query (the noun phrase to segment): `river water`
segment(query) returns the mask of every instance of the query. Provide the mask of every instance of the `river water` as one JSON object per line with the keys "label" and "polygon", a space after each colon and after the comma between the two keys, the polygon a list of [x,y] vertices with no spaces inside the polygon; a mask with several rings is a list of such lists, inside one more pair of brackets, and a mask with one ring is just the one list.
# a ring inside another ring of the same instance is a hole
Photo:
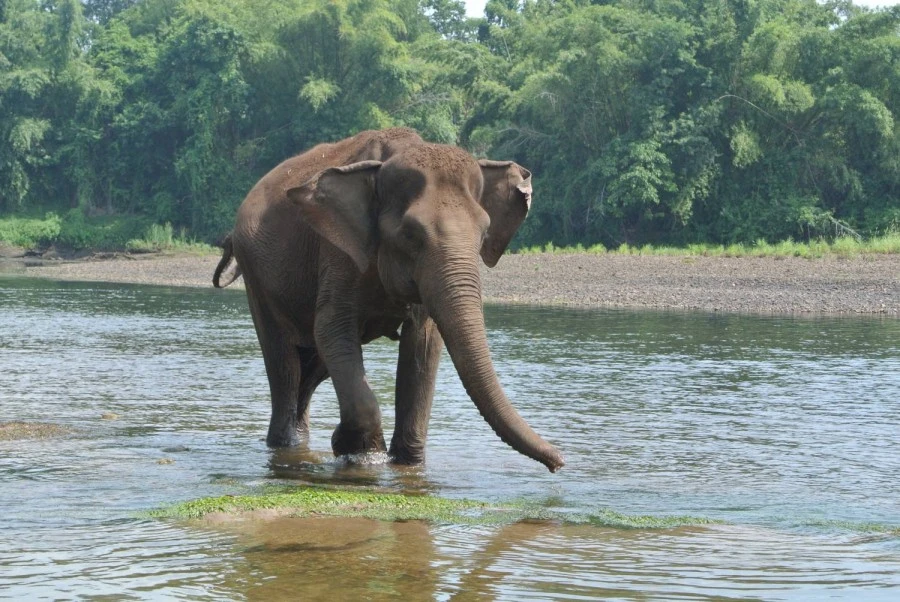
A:
{"label": "river water", "polygon": [[[425,467],[402,469],[384,465],[349,467],[330,458],[330,433],[337,421],[337,404],[329,382],[313,398],[310,451],[292,454],[267,451],[268,388],[245,300],[241,292],[60,282],[0,277],[0,420],[62,424],[71,434],[43,439],[0,442],[0,599],[266,599],[548,600],[635,599],[898,600],[900,591],[900,320],[886,318],[780,317],[509,307],[487,307],[488,335],[501,381],[526,420],[566,455],[567,466],[555,475],[504,446],[479,417],[446,357],[440,371]],[[537,522],[484,526],[312,519],[211,527],[144,518],[141,512],[176,501],[233,493],[267,483],[363,484],[488,501],[528,500],[563,512],[693,516],[723,521],[714,525],[660,529],[629,529]],[[368,379],[383,402],[386,434],[392,429],[391,405],[396,344],[385,340],[366,347]]]}

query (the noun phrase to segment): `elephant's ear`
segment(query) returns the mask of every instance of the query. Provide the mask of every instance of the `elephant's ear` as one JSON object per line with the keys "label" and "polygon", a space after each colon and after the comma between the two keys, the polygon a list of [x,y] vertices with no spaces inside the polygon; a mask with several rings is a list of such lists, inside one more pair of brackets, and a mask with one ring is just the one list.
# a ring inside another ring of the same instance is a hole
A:
{"label": "elephant's ear", "polygon": [[482,259],[488,267],[494,267],[497,263],[526,216],[530,207],[532,194],[531,173],[526,169],[511,161],[501,161],[479,160],[484,182],[481,204],[483,208],[489,215],[491,221],[487,236],[481,250]]}
{"label": "elephant's ear", "polygon": [[297,205],[305,219],[318,234],[351,257],[362,273],[367,271],[377,243],[377,217],[375,203],[375,176],[382,163],[378,161],[370,160],[324,170],[299,187],[286,189],[286,196]]}

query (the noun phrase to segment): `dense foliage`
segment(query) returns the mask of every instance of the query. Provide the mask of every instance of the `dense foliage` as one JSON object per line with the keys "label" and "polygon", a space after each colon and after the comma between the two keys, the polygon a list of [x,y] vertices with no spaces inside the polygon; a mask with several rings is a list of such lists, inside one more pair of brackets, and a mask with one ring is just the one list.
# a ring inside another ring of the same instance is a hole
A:
{"label": "dense foliage", "polygon": [[514,159],[535,171],[535,210],[518,237],[517,244],[742,242],[853,233],[868,235],[900,230],[900,8],[869,11],[844,0],[507,0],[489,0],[484,19],[467,19],[460,0],[0,0],[0,212],[25,216],[59,215],[64,225],[98,217],[138,216],[142,224],[169,222],[209,241],[229,230],[235,210],[252,183],[276,163],[318,142],[338,139],[364,129],[408,124],[433,141],[461,144],[478,155]]}

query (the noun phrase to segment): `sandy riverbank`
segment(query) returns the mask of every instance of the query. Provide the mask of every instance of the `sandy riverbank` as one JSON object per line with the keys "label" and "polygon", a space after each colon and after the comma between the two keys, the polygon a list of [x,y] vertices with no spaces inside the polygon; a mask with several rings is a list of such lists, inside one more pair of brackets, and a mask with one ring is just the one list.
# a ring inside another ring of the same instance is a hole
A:
{"label": "sandy riverbank", "polygon": [[[504,256],[495,269],[482,269],[485,299],[490,302],[502,302],[600,307],[605,306],[758,313],[803,313],[882,314],[900,317],[900,255],[870,255],[851,258],[749,258],[542,254]],[[219,256],[161,255],[139,255],[98,260],[90,259],[75,262],[38,261],[23,270],[26,275],[65,280],[99,281],[198,287],[211,287],[211,277]],[[231,287],[242,287],[240,280]]]}

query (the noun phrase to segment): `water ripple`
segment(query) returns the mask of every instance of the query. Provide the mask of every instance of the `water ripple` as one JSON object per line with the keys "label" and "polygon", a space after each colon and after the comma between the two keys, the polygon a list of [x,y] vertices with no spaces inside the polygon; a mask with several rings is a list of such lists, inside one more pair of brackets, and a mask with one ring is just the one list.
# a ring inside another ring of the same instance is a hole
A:
{"label": "water ripple", "polygon": [[[480,418],[446,356],[439,371],[425,467],[334,461],[329,438],[339,416],[332,386],[324,383],[313,400],[309,446],[295,450],[267,451],[268,385],[243,295],[209,291],[0,278],[0,404],[3,420],[54,423],[70,432],[47,440],[0,441],[0,598],[226,599],[323,597],[339,590],[346,598],[498,600],[632,598],[895,599],[900,588],[900,486],[895,476],[900,473],[900,321],[893,319],[756,317],[695,314],[487,307],[490,347],[501,381],[520,412],[536,430],[562,449],[568,465],[555,476],[506,447]],[[208,529],[144,520],[139,513],[162,504],[208,495],[236,494],[268,482],[360,485],[495,501],[518,499],[579,515],[607,509],[626,514],[701,516],[728,522],[714,527],[624,531],[588,525],[521,524],[496,527],[323,521]],[[397,345],[381,341],[365,348],[369,382],[382,402],[386,433],[390,433]]]}

